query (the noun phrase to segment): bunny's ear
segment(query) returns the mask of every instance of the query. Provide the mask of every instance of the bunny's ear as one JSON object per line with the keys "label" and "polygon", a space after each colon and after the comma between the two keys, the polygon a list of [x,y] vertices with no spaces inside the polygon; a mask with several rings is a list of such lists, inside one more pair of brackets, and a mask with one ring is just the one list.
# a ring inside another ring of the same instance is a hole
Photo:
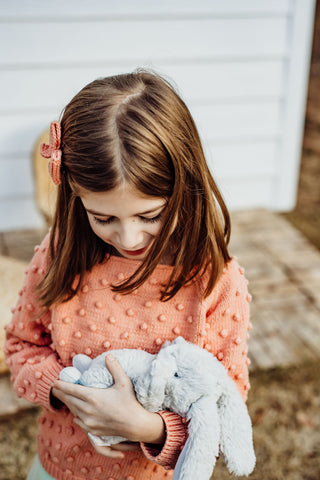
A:
{"label": "bunny's ear", "polygon": [[172,345],[173,344],[179,345],[189,343],[181,336],[177,337],[172,341]]}
{"label": "bunny's ear", "polygon": [[208,395],[202,397],[190,407],[187,417],[189,421],[188,430],[188,438],[184,447],[179,457],[174,471],[173,480],[193,480],[197,478],[202,479],[210,479],[216,462],[216,458],[219,454],[219,445],[220,433],[219,418],[216,403],[213,397]]}
{"label": "bunny's ear", "polygon": [[86,355],[82,354],[78,354],[73,357],[73,367],[66,367],[60,372],[59,379],[65,381],[72,383],[80,383],[81,374],[88,369],[92,361],[92,359]]}
{"label": "bunny's ear", "polygon": [[65,367],[60,373],[59,375],[59,379],[63,381],[76,384],[77,382],[78,384],[81,376],[81,373],[77,368],[73,367]]}
{"label": "bunny's ear", "polygon": [[237,475],[249,475],[253,470],[256,462],[253,446],[251,421],[245,404],[234,382],[228,377],[226,381],[226,387],[218,402],[218,410],[220,419],[221,431],[220,447],[222,455],[230,473]]}
{"label": "bunny's ear", "polygon": [[79,370],[82,373],[88,369],[89,368],[92,361],[92,359],[88,356],[84,354],[78,354],[74,356],[73,361],[73,366]]}

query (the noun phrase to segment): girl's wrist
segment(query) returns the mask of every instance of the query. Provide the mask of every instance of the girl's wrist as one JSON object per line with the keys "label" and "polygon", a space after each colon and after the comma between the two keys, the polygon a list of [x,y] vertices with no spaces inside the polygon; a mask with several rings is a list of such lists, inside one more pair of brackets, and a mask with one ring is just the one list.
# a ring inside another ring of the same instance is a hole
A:
{"label": "girl's wrist", "polygon": [[139,426],[134,435],[137,438],[129,439],[131,440],[140,442],[144,443],[159,444],[161,445],[164,444],[166,436],[165,424],[161,416],[157,413],[150,412],[144,408],[141,412],[141,416],[137,424]]}

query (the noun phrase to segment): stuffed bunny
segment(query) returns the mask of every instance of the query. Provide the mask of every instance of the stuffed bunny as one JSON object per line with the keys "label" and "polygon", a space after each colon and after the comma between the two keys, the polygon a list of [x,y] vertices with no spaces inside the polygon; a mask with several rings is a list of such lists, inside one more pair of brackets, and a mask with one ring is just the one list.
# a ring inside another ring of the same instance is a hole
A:
{"label": "stuffed bunny", "polygon": [[[84,354],[76,355],[73,360],[73,367],[66,367],[60,374],[60,379],[90,387],[107,388],[113,384],[113,379],[105,365],[105,356],[109,353],[113,354],[132,381],[138,401],[148,410],[154,412],[166,409],[175,412],[188,420],[188,439],[178,459],[174,472],[173,480],[192,480],[196,478],[209,479],[213,471],[217,458],[221,454],[230,472],[236,475],[248,475],[253,471],[255,464],[255,456],[253,448],[251,421],[246,407],[236,386],[220,362],[207,351],[179,337],[172,342],[165,342],[158,354],[153,355],[141,350],[130,349],[116,350],[104,353],[92,360]],[[121,437],[100,437],[110,445],[126,440]]]}

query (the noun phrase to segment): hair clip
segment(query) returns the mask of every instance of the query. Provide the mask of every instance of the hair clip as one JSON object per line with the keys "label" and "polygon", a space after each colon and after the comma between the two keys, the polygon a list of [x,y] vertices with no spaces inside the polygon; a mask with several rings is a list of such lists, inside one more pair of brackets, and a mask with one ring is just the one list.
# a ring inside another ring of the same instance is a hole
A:
{"label": "hair clip", "polygon": [[61,128],[59,122],[53,121],[50,126],[49,139],[49,145],[43,142],[40,147],[40,154],[45,158],[50,158],[48,166],[49,173],[55,185],[59,185],[61,182],[61,163],[62,153],[60,148],[61,140]]}

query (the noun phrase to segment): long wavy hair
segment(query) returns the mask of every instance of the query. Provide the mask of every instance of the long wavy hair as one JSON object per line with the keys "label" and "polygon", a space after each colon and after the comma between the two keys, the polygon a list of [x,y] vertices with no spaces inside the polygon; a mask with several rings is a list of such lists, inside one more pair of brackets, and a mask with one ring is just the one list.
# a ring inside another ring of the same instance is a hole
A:
{"label": "long wavy hair", "polygon": [[70,102],[65,108],[61,119],[62,181],[59,186],[56,209],[50,239],[50,268],[38,288],[41,302],[46,307],[71,299],[79,290],[85,272],[90,271],[95,264],[107,261],[113,248],[101,240],[92,230],[79,195],[82,189],[94,192],[110,191],[125,182],[143,194],[165,198],[167,202],[166,214],[161,231],[154,241],[147,256],[131,277],[119,285],[112,286],[114,291],[129,293],[141,285],[152,273],[169,247],[173,255],[172,272],[167,284],[163,288],[161,300],[165,301],[173,297],[181,287],[197,276],[205,275],[206,282],[203,294],[206,298],[210,294],[224,266],[230,259],[227,246],[230,238],[230,220],[227,208],[207,165],[198,132],[188,108],[169,82],[157,73],[140,69],[130,73],[98,79],[85,86]]}

